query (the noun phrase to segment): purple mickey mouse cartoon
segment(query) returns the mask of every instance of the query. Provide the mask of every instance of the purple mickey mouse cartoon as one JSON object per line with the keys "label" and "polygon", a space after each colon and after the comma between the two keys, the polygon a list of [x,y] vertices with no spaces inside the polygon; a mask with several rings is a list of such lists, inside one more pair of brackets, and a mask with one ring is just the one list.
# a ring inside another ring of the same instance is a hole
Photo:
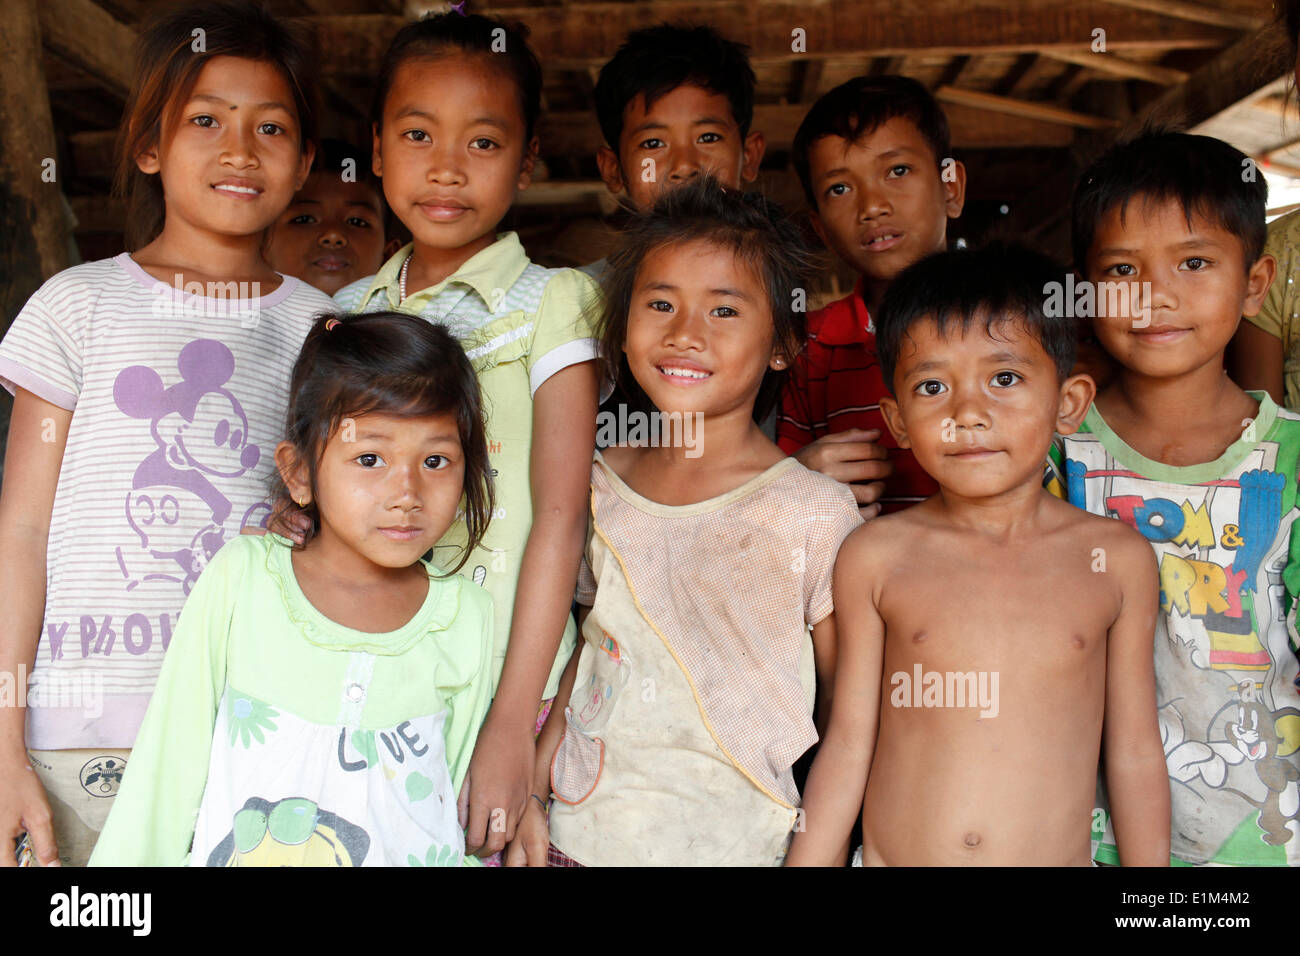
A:
{"label": "purple mickey mouse cartoon", "polygon": [[137,466],[126,504],[127,521],[138,535],[148,568],[136,575],[127,566],[135,563],[119,546],[118,557],[130,589],[147,580],[178,581],[187,595],[203,567],[225,541],[225,526],[233,505],[212,480],[235,478],[254,468],[262,458],[260,449],[249,441],[247,417],[241,404],[225,386],[235,371],[234,355],[222,342],[200,338],[184,346],[176,359],[180,380],[169,387],[152,367],[137,365],[121,370],[114,383],[114,401],[127,416],[151,421],[151,432],[158,447]]}

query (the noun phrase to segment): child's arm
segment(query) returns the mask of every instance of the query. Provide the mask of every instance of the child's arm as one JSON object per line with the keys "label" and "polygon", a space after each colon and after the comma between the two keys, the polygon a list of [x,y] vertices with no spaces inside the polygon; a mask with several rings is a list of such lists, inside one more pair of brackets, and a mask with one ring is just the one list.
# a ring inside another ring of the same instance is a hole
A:
{"label": "child's arm", "polygon": [[549,813],[533,795],[549,805],[550,789],[550,767],[556,751],[564,736],[567,724],[564,713],[569,703],[584,642],[580,639],[563,674],[550,712],[536,743],[536,755],[532,786],[528,802],[514,839],[507,847],[504,862],[506,866],[521,866],[546,867],[549,842]]}
{"label": "child's arm", "polygon": [[1123,606],[1108,635],[1103,748],[1105,772],[1115,837],[1123,866],[1168,866],[1170,851],[1170,786],[1157,717],[1153,649],[1158,598],[1158,577],[1150,546],[1129,529],[1123,526],[1124,539],[1112,551],[1111,572],[1120,574]]}
{"label": "child's arm", "polygon": [[824,739],[832,706],[837,656],[837,636],[834,613],[832,612],[812,627],[812,636],[814,660],[816,676],[816,691],[814,721],[819,737]]}
{"label": "child's arm", "polygon": [[236,539],[225,544],[201,574],[185,604],[123,778],[122,785],[90,860],[90,866],[180,866],[187,861],[206,782],[217,712],[226,682],[227,652],[232,615],[250,552],[242,547],[249,539]]}
{"label": "child's arm", "polygon": [[[0,674],[29,675],[34,665],[44,616],[47,547],[53,504],[72,412],[17,388],[10,423],[3,482],[0,486],[0,594],[5,595],[5,613],[0,616]],[[28,831],[35,855],[41,865],[57,864],[58,855],[47,798],[38,777],[29,764],[25,741],[26,697],[19,697],[15,706],[0,707],[0,843]],[[13,854],[0,848],[0,866],[14,866]]]}
{"label": "child's arm", "polygon": [[[597,402],[597,371],[593,360],[564,368],[547,379],[534,394],[530,478],[534,518],[522,558],[506,659],[495,699],[481,732],[469,772],[469,824],[466,834],[467,848],[483,857],[500,850],[512,836],[529,799],[535,753],[533,736],[538,709],[566,624],[586,536],[590,474],[595,442]],[[505,827],[487,827],[494,811],[504,810]]]}
{"label": "child's arm", "polygon": [[878,727],[885,626],[874,604],[873,592],[861,582],[873,580],[867,557],[872,543],[861,528],[846,540],[840,550],[833,575],[838,654],[835,666],[835,694],[827,733],[811,769],[803,802],[803,829],[795,833],[786,861],[787,865],[844,865],[853,824],[861,810]]}

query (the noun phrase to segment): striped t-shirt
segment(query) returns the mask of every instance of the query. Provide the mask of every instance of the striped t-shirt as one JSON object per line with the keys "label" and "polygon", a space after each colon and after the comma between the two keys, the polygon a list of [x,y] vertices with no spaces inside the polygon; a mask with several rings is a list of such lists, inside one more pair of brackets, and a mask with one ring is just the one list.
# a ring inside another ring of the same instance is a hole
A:
{"label": "striped t-shirt", "polygon": [[336,310],[328,296],[288,276],[265,297],[254,284],[179,290],[150,276],[126,253],[115,258],[77,265],[52,277],[27,302],[0,345],[0,382],[11,391],[19,387],[73,413],[52,510],[46,562],[47,582],[43,626],[28,694],[27,744],[36,750],[132,746],[184,600],[208,559],[245,524],[263,524],[269,509],[266,499],[275,446],[283,433],[292,366],[315,313]]}

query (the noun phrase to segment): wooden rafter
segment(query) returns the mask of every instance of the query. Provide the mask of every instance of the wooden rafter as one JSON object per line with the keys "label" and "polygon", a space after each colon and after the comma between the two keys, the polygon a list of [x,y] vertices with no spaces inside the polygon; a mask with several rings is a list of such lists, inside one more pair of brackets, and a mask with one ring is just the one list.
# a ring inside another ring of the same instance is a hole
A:
{"label": "wooden rafter", "polygon": [[956,104],[1042,122],[1056,123],[1083,129],[1103,129],[1115,126],[1117,121],[1109,118],[1093,116],[1044,103],[1015,99],[982,92],[942,86],[935,94],[936,98],[946,103]]}
{"label": "wooden rafter", "polygon": [[1103,53],[1045,50],[1043,56],[1056,60],[1081,66],[1090,71],[1128,79],[1137,79],[1165,86],[1184,82],[1190,75],[1185,71],[1163,66],[1125,59],[1108,52]]}
{"label": "wooden rafter", "polygon": [[1166,17],[1245,31],[1261,30],[1267,23],[1266,17],[1215,7],[1200,3],[1184,2],[1180,0],[1104,0],[1106,2],[1131,9],[1153,13]]}

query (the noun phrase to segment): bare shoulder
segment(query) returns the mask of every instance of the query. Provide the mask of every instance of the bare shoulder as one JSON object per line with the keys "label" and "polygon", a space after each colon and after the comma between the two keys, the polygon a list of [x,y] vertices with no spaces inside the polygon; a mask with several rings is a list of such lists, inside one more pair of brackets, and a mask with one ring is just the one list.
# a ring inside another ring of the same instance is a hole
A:
{"label": "bare shoulder", "polygon": [[841,546],[837,560],[837,565],[849,563],[858,570],[866,570],[881,564],[886,564],[897,555],[899,548],[906,547],[909,540],[913,540],[922,527],[912,514],[915,509],[872,518],[859,526],[847,536]]}

